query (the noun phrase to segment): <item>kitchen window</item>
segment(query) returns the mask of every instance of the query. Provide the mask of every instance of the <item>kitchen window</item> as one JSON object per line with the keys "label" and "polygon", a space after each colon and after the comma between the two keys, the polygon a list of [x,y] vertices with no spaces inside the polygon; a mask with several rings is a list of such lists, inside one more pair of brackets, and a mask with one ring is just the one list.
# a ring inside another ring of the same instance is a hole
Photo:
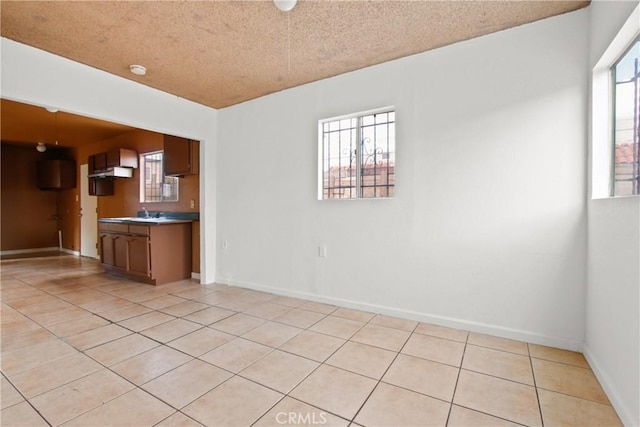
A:
{"label": "kitchen window", "polygon": [[612,155],[613,165],[612,169],[613,179],[613,196],[621,196],[640,195],[640,38],[637,38],[630,47],[615,63],[611,69],[612,78],[613,114],[613,151]]}
{"label": "kitchen window", "polygon": [[379,110],[372,111],[323,120],[319,121],[319,177],[320,182],[318,198],[322,200],[335,199],[390,198],[395,197],[395,112],[392,107]]}
{"label": "kitchen window", "polygon": [[157,202],[178,202],[179,179],[175,177],[168,177],[164,175],[163,151],[158,152],[147,153],[140,156],[141,171],[140,202],[144,203]]}

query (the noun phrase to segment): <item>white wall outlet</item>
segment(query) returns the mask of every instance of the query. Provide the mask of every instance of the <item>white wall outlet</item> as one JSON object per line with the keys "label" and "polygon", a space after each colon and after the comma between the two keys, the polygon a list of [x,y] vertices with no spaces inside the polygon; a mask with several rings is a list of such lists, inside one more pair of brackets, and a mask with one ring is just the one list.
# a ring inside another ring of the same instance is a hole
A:
{"label": "white wall outlet", "polygon": [[193,209],[195,208],[195,201],[196,200],[192,199],[190,201],[190,208]]}
{"label": "white wall outlet", "polygon": [[324,258],[327,256],[327,250],[326,245],[323,244],[318,247],[318,256]]}
{"label": "white wall outlet", "polygon": [[228,242],[225,238],[225,240],[223,240],[222,244],[222,248],[225,252],[226,251],[228,250]]}

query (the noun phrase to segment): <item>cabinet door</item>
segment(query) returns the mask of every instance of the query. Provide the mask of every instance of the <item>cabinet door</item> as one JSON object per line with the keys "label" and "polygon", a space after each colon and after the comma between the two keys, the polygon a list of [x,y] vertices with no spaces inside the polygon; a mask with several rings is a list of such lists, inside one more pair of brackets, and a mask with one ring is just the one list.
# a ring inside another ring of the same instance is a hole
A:
{"label": "cabinet door", "polygon": [[89,178],[89,195],[100,196],[109,196],[114,195],[114,180],[106,178]]}
{"label": "cabinet door", "polygon": [[100,234],[100,240],[99,238],[100,246],[100,255],[101,263],[111,267],[113,267],[115,263],[114,242],[113,237],[115,236],[111,234]]}
{"label": "cabinet door", "polygon": [[149,237],[127,237],[128,249],[128,271],[131,273],[150,277],[151,274],[150,269],[150,258]]}
{"label": "cabinet door", "polygon": [[115,235],[114,240],[114,267],[119,268],[125,270],[127,269],[128,253],[127,236],[123,235]]}
{"label": "cabinet door", "polygon": [[106,153],[100,153],[92,156],[93,158],[93,162],[90,162],[90,165],[93,164],[94,173],[96,171],[102,171],[106,169],[107,169],[107,158]]}
{"label": "cabinet door", "polygon": [[120,150],[113,150],[106,153],[106,165],[108,168],[120,166]]}
{"label": "cabinet door", "polygon": [[164,171],[166,176],[174,176],[189,175],[198,173],[198,142],[187,139],[166,135],[164,137]]}

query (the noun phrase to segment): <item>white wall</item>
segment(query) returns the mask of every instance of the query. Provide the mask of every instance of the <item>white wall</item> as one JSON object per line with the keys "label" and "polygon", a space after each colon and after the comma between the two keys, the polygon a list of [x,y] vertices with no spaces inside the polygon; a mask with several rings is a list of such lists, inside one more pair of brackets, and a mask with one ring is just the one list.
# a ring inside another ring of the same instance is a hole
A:
{"label": "white wall", "polygon": [[[218,251],[216,281],[324,301],[572,349],[581,349],[584,333],[584,298],[586,262],[586,167],[588,12],[583,10],[281,92],[219,111],[218,180]],[[397,196],[394,200],[317,201],[317,120],[325,118],[394,104],[397,112]],[[327,244],[327,258],[318,258],[318,245]],[[228,249],[219,249],[226,240]]]}
{"label": "white wall", "polygon": [[[625,425],[640,426],[640,197],[596,199],[590,200],[588,204],[588,259],[586,305],[586,335],[584,353]],[[638,2],[594,1],[590,7],[591,38],[590,43],[590,67],[594,67],[630,16],[633,10],[638,7]],[[607,120],[606,113],[604,117],[598,116],[597,112],[591,119],[593,130],[598,129],[598,120]],[[634,17],[629,22],[637,34],[640,29],[640,19]]]}
{"label": "white wall", "polygon": [[203,283],[212,282],[215,276],[215,244],[216,176],[214,168],[216,156],[217,114],[215,110],[151,88],[22,44],[3,38],[0,46],[1,64],[1,85],[0,96],[7,99],[40,106],[53,106],[63,111],[164,133],[201,140],[200,197],[201,231],[201,279]]}

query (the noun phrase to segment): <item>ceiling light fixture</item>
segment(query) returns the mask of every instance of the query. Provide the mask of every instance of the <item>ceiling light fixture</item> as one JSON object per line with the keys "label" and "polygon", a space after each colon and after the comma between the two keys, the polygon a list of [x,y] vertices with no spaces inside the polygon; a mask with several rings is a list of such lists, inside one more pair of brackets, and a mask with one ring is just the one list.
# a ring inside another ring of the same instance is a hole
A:
{"label": "ceiling light fixture", "polygon": [[296,5],[297,4],[297,0],[273,0],[273,2],[276,8],[283,12],[287,12],[292,10]]}
{"label": "ceiling light fixture", "polygon": [[38,142],[36,148],[37,151],[41,153],[45,152],[47,149],[46,144],[42,142]]}
{"label": "ceiling light fixture", "polygon": [[46,110],[51,113],[54,113],[59,112],[57,111],[59,110],[54,107],[45,107]]}
{"label": "ceiling light fixture", "polygon": [[141,76],[147,75],[146,74],[147,70],[145,66],[134,64],[132,65],[130,65],[130,69],[131,73]]}

